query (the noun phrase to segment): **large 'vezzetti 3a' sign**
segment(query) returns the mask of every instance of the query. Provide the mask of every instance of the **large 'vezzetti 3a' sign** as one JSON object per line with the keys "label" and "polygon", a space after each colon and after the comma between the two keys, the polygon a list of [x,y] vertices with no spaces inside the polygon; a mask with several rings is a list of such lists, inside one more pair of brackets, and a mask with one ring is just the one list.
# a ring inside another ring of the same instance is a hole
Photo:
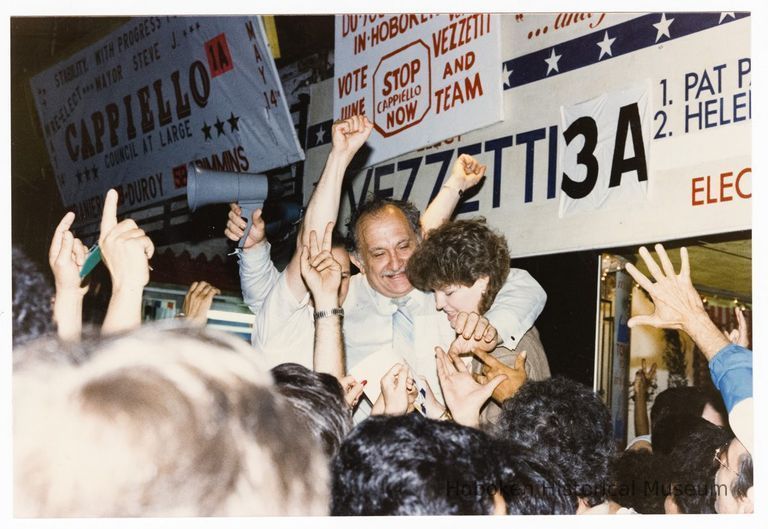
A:
{"label": "large 'vezzetti 3a' sign", "polygon": [[341,15],[336,17],[335,44],[334,117],[343,119],[355,114],[365,114],[373,121],[375,128],[368,143],[371,153],[367,163],[373,164],[450,137],[489,125],[502,119],[502,101],[500,88],[500,16],[485,13],[453,15],[376,14],[366,15]]}
{"label": "large 'vezzetti 3a' sign", "polygon": [[[466,152],[488,165],[485,181],[473,193],[465,194],[457,209],[460,217],[483,215],[508,238],[512,256],[526,256],[592,248],[603,248],[751,229],[751,62],[749,13],[710,13],[587,14],[581,13],[501,15],[502,60],[494,65],[478,54],[476,68],[503,71],[501,85],[483,89],[503,91],[504,121],[374,165],[353,176],[343,194],[341,220],[345,219],[367,194],[375,194],[407,199],[423,210],[441,187],[454,159]],[[330,82],[314,87],[309,118],[304,196],[308,196],[327,156],[334,97],[339,86]]]}
{"label": "large 'vezzetti 3a' sign", "polygon": [[126,211],[148,206],[185,193],[187,163],[193,161],[204,167],[236,172],[258,172],[291,164],[304,158],[296,136],[274,63],[267,45],[260,17],[153,17],[132,20],[95,44],[33,77],[31,84],[55,176],[64,205],[74,209],[80,222],[99,219],[103,195],[109,187],[116,187],[121,195],[121,210]]}

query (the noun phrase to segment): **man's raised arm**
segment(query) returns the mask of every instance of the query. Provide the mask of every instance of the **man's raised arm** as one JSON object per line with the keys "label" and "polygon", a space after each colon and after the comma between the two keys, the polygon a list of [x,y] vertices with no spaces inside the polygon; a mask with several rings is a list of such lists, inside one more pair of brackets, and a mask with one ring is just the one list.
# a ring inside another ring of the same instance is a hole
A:
{"label": "man's raised arm", "polygon": [[450,176],[446,182],[421,216],[422,237],[426,238],[429,232],[447,222],[450,218],[464,192],[478,184],[485,174],[486,165],[481,164],[468,154],[463,154],[457,158],[452,167]]}
{"label": "man's raised arm", "polygon": [[296,250],[286,269],[286,280],[296,300],[302,300],[307,292],[307,288],[301,277],[300,262],[302,247],[309,246],[309,235],[312,231],[322,233],[329,222],[336,222],[338,216],[342,185],[345,172],[353,157],[367,140],[373,128],[373,124],[364,116],[353,116],[345,120],[337,121],[332,128],[332,148],[319,181],[309,201],[297,239]]}

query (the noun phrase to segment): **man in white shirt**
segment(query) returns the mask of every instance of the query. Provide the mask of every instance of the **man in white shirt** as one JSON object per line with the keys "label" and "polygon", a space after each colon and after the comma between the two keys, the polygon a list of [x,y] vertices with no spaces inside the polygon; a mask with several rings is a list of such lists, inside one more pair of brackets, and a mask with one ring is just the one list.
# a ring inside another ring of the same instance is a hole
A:
{"label": "man in white shirt", "polygon": [[[375,199],[361,206],[351,227],[355,249],[353,260],[362,273],[353,277],[341,283],[338,314],[319,314],[320,317],[346,317],[343,324],[347,372],[371,355],[390,355],[406,359],[415,374],[423,374],[441,400],[434,359],[434,346],[452,347],[455,352],[467,352],[481,343],[493,350],[498,341],[513,347],[538,317],[546,300],[546,293],[526,271],[513,269],[485,319],[475,315],[464,316],[461,323],[466,333],[458,336],[445,317],[436,311],[433,294],[414,290],[405,273],[406,262],[424,234],[449,219],[462,193],[482,179],[486,167],[464,154],[454,164],[450,177],[421,219],[413,205],[399,201]],[[333,125],[333,146],[324,170],[309,203],[298,237],[297,251],[284,271],[277,276],[269,261],[269,247],[257,222],[260,212],[254,213],[254,227],[240,256],[241,285],[246,302],[256,311],[253,338],[254,347],[273,365],[285,362],[297,362],[312,368],[313,318],[318,316],[313,309],[298,266],[301,246],[309,246],[309,232],[323,233],[328,223],[336,221],[344,172],[355,153],[366,142],[373,125],[363,116],[354,116]],[[242,238],[245,223],[233,207],[226,233],[231,240]],[[334,256],[346,272],[350,266],[342,248],[334,247]],[[260,294],[266,296],[260,307],[258,301]],[[399,310],[396,302],[404,303],[405,309]],[[398,319],[404,310],[408,316]]]}

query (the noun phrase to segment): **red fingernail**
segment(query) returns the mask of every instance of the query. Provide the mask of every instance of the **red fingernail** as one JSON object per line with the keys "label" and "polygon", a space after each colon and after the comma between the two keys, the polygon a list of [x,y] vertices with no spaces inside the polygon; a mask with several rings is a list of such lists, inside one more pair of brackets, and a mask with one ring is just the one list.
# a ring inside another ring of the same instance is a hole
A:
{"label": "red fingernail", "polygon": [[367,382],[367,379],[364,380],[360,383],[363,385],[367,384],[368,380]]}

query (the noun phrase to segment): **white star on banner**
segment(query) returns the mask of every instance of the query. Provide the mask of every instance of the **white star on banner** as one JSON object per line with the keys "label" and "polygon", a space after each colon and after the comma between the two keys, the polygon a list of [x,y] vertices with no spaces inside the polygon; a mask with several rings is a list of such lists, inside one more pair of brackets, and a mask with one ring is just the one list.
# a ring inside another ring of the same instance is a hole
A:
{"label": "white star on banner", "polygon": [[319,129],[317,130],[316,135],[316,144],[321,144],[324,140],[325,133],[324,129],[321,124]]}
{"label": "white star on banner", "polygon": [[512,85],[509,81],[509,79],[513,71],[513,70],[507,68],[507,64],[506,62],[501,66],[503,67],[502,72],[503,77],[504,81],[503,84],[504,88],[508,88]]}
{"label": "white star on banner", "polygon": [[606,30],[603,40],[597,43],[600,48],[600,54],[598,60],[601,60],[605,54],[606,54],[612,57],[612,52],[611,47],[616,38],[609,38],[607,30]]}
{"label": "white star on banner", "polygon": [[547,63],[548,67],[546,75],[549,75],[552,71],[559,72],[558,62],[563,55],[556,55],[554,48],[553,47],[550,57],[544,61]]}
{"label": "white star on banner", "polygon": [[674,20],[674,18],[666,19],[664,12],[659,22],[653,25],[657,31],[655,42],[658,42],[662,36],[667,36],[665,37],[670,38],[669,27]]}
{"label": "white star on banner", "polygon": [[735,12],[722,12],[720,16],[720,18],[718,24],[722,23],[726,18],[730,17],[734,19],[735,19]]}

